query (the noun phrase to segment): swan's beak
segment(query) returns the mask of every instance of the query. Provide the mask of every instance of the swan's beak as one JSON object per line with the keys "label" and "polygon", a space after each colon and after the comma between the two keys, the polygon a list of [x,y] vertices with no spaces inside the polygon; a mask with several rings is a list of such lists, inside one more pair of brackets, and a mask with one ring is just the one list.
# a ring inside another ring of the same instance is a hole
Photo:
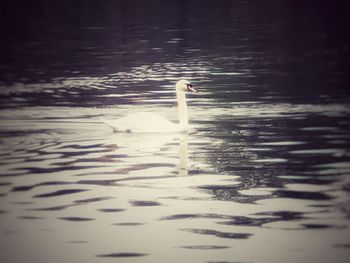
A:
{"label": "swan's beak", "polygon": [[187,84],[187,91],[193,93],[197,93],[197,89],[192,86],[194,85],[190,84]]}

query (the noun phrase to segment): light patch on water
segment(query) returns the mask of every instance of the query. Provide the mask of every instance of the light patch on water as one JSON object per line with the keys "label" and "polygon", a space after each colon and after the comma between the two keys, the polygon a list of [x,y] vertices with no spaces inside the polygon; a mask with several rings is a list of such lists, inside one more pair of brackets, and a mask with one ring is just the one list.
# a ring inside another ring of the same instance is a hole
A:
{"label": "light patch on water", "polygon": [[218,76],[237,76],[242,75],[245,73],[237,72],[211,72],[208,74]]}
{"label": "light patch on water", "polygon": [[345,156],[347,151],[344,149],[307,149],[303,150],[300,150],[290,151],[290,153],[295,154],[331,154],[337,156]]}
{"label": "light patch on water", "polygon": [[257,151],[259,152],[260,151],[271,151],[274,149],[272,148],[260,147],[262,148],[245,148],[246,151],[254,151],[252,152]]}
{"label": "light patch on water", "polygon": [[335,162],[331,163],[327,163],[318,165],[315,165],[316,168],[335,168],[350,169],[350,162]]}
{"label": "light patch on water", "polygon": [[329,190],[329,185],[322,185],[308,184],[305,183],[301,184],[288,184],[285,186],[288,190],[304,192],[306,191],[309,192],[320,192]]}
{"label": "light patch on water", "polygon": [[106,94],[99,96],[102,97],[117,97],[115,98],[122,97],[126,97],[137,96],[140,94],[134,93],[126,93],[124,94]]}
{"label": "light patch on water", "polygon": [[288,161],[287,159],[281,158],[264,158],[266,159],[261,159],[253,160],[253,162],[260,163],[284,163]]}
{"label": "light patch on water", "polygon": [[325,126],[321,127],[304,127],[300,128],[300,130],[309,131],[333,131],[338,130],[336,129],[338,128],[329,126],[327,127],[328,126]]}
{"label": "light patch on water", "polygon": [[272,194],[275,189],[273,188],[254,188],[256,189],[243,190],[239,191],[241,194],[251,196],[267,196]]}
{"label": "light patch on water", "polygon": [[273,146],[280,146],[297,145],[304,144],[307,142],[301,141],[281,141],[277,142],[264,142],[260,143],[260,145]]}

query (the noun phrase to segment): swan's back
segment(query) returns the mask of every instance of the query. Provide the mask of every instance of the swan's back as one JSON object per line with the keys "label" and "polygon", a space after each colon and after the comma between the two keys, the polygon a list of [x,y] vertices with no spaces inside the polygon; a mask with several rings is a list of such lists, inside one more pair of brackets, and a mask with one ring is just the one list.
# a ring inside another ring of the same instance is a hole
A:
{"label": "swan's back", "polygon": [[133,113],[121,118],[117,120],[102,120],[116,132],[133,132],[131,133],[149,132],[155,133],[162,132],[176,132],[181,131],[180,126],[175,124],[160,116],[156,114],[145,112],[140,112],[136,113]]}

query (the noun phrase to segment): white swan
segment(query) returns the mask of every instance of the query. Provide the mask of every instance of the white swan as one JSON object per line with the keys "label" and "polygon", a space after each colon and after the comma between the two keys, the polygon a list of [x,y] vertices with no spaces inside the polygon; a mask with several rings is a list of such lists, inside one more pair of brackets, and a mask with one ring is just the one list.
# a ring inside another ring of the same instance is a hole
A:
{"label": "white swan", "polygon": [[176,93],[178,105],[179,115],[179,124],[176,124],[156,114],[144,112],[133,113],[131,114],[116,120],[106,120],[102,119],[103,122],[112,128],[114,132],[151,133],[178,132],[186,132],[188,129],[188,115],[187,108],[186,97],[185,93],[189,92],[196,93],[197,91],[189,81],[185,80],[179,80],[176,85]]}

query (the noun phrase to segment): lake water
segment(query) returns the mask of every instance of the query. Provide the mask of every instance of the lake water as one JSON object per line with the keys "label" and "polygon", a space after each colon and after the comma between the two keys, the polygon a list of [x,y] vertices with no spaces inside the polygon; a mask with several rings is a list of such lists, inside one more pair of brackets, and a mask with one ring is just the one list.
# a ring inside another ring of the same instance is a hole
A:
{"label": "lake water", "polygon": [[[346,32],[345,7],[285,1],[114,1],[92,5],[84,2],[60,1],[56,3],[39,1],[19,9],[15,6],[8,6],[2,19],[8,23],[1,43],[0,90],[0,262],[294,262],[348,262],[350,254],[350,106],[348,65],[350,61],[350,47]],[[191,131],[187,134],[117,134],[102,123],[99,118],[113,119],[138,111],[155,112],[175,122],[177,118],[174,85],[179,78],[188,78],[198,89],[198,95],[188,95],[188,102]]]}

